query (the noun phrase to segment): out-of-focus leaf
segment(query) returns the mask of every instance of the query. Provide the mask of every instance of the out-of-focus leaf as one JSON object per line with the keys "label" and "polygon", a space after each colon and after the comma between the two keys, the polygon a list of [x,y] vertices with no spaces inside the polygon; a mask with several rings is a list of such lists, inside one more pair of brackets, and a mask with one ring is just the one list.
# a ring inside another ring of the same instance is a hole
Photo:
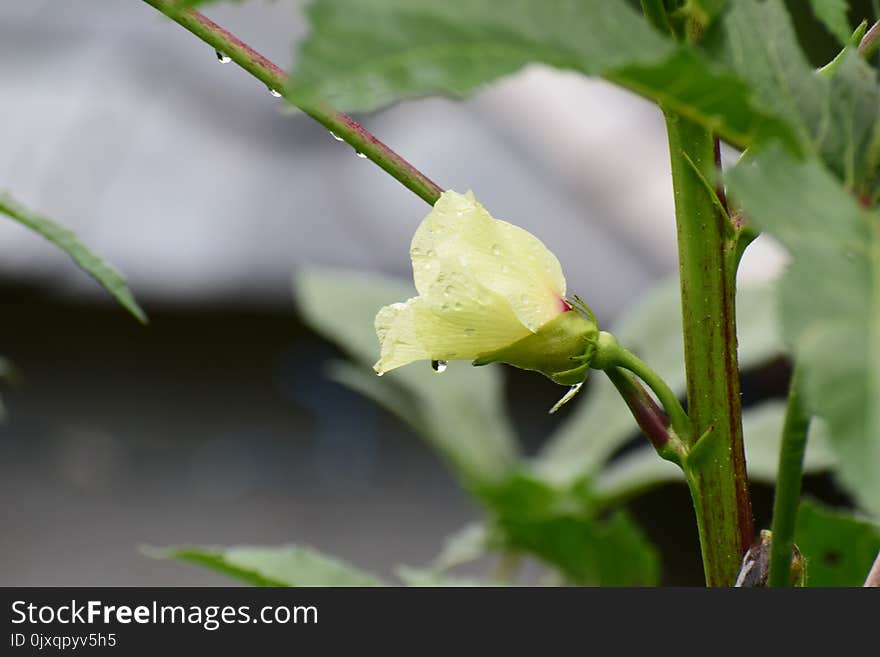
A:
{"label": "out-of-focus leaf", "polygon": [[865,579],[880,549],[880,525],[855,517],[850,513],[827,509],[810,502],[803,502],[799,510],[796,529],[795,542],[807,561],[807,586],[861,586]]}
{"label": "out-of-focus leaf", "polygon": [[256,586],[308,587],[313,586],[358,587],[384,586],[380,579],[342,561],[322,554],[310,548],[291,545],[279,547],[256,547],[246,546],[221,548],[190,546],[163,549],[147,548],[145,553],[156,558],[171,559],[193,563],[221,573],[237,580]]}
{"label": "out-of-focus leaf", "polygon": [[[475,578],[466,578],[453,576],[443,573],[439,573],[433,570],[418,569],[405,566],[400,566],[395,569],[395,573],[406,586],[413,587],[477,587],[489,585],[489,583],[483,582]],[[496,583],[491,583],[492,586],[496,586]]]}
{"label": "out-of-focus leaf", "polygon": [[847,16],[848,8],[847,0],[809,0],[814,14],[837,39],[842,45],[846,45],[849,41],[852,29]]}
{"label": "out-of-focus leaf", "polygon": [[[655,30],[623,0],[544,0],[508,0],[501,11],[496,4],[469,0],[358,0],[317,0],[308,7],[311,33],[300,45],[290,89],[302,105],[324,101],[347,110],[373,110],[402,99],[435,94],[462,97],[487,83],[534,62],[605,77],[707,126],[742,148],[759,138],[775,136],[795,145],[795,134],[780,120],[752,102],[750,89],[730,72],[707,61],[698,50],[679,46]],[[718,4],[715,0],[701,0],[708,5]]]}
{"label": "out-of-focus leaf", "polygon": [[846,53],[834,75],[830,78],[817,74],[801,50],[787,10],[781,0],[732,0],[723,21],[723,38],[717,54],[749,84],[762,104],[795,128],[804,151],[815,152],[840,179],[860,193],[871,194],[876,188],[878,161],[875,144],[880,116],[880,98],[875,71],[854,52]]}
{"label": "out-of-focus leaf", "polygon": [[[612,500],[631,497],[654,486],[670,482],[685,482],[681,470],[675,465],[659,458],[652,447],[645,445],[616,458],[603,468],[595,478],[593,491],[598,497]],[[746,458],[750,480],[773,484],[776,479],[782,427],[785,413],[785,403],[780,401],[769,401],[746,410],[743,415],[743,427]],[[818,417],[811,424],[804,464],[804,472],[810,474],[832,469],[836,461],[828,444],[827,429]]]}
{"label": "out-of-focus leaf", "polygon": [[445,539],[442,551],[432,562],[431,566],[433,570],[440,571],[455,567],[461,564],[476,560],[486,554],[489,546],[489,537],[485,525],[481,523],[471,523]]}
{"label": "out-of-focus leaf", "polygon": [[35,213],[19,204],[7,194],[0,194],[0,212],[37,233],[67,253],[79,267],[89,274],[125,308],[140,321],[144,323],[148,320],[143,311],[137,303],[129,290],[124,277],[106,261],[96,255],[85,246],[72,231],[39,214]]}
{"label": "out-of-focus leaf", "polygon": [[[567,485],[580,478],[594,473],[618,448],[638,431],[632,416],[617,392],[604,375],[599,374],[591,379],[590,388],[575,410],[535,460],[534,467],[540,476],[561,485]],[[620,343],[648,362],[680,396],[684,394],[685,382],[679,283],[670,279],[651,291],[612,328]],[[772,283],[756,286],[742,286],[737,295],[737,318],[739,337],[739,356],[741,369],[753,367],[783,352],[775,309],[774,289]]]}
{"label": "out-of-focus leaf", "polygon": [[558,569],[569,581],[580,585],[616,586],[653,585],[659,581],[659,558],[656,551],[627,514],[618,511],[606,519],[597,518],[587,492],[561,491],[525,474],[510,478],[505,486],[497,489],[490,503],[494,512],[495,530],[492,537],[500,542],[499,549],[528,551]]}
{"label": "out-of-focus leaf", "polygon": [[705,29],[711,21],[720,14],[727,4],[728,0],[689,0],[685,6],[698,20],[701,26]]}
{"label": "out-of-focus leaf", "polygon": [[380,378],[370,369],[378,357],[379,347],[373,323],[376,313],[382,306],[414,296],[412,288],[401,282],[371,274],[323,270],[301,271],[295,280],[296,295],[303,318],[312,328],[345,349],[355,360],[355,366],[333,365],[332,376],[384,406],[411,425],[445,458],[466,483],[476,488],[483,488],[501,480],[517,460],[517,451],[513,431],[504,409],[501,373],[498,368],[474,368],[466,363],[451,363],[443,375],[431,371],[429,364],[416,364],[393,371]]}
{"label": "out-of-focus leaf", "polygon": [[880,296],[880,240],[877,215],[862,209],[823,166],[816,161],[798,162],[779,149],[770,149],[729,172],[728,184],[755,224],[782,241],[794,258],[780,285],[780,304],[784,335],[793,347],[795,358],[804,369],[804,391],[809,408],[828,421],[830,444],[838,460],[838,477],[865,510],[880,515],[880,406]]}

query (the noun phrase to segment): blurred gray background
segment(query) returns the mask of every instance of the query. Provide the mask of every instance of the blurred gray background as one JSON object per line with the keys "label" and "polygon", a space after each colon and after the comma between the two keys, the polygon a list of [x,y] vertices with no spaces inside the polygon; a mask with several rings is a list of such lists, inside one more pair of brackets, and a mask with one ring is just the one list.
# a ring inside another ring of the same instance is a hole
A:
{"label": "blurred gray background", "polygon": [[[397,563],[422,564],[435,555],[444,536],[479,515],[435,457],[394,419],[319,375],[333,348],[301,327],[292,304],[290,277],[300,266],[327,265],[409,276],[408,243],[427,205],[302,115],[282,111],[281,102],[233,64],[220,65],[212,50],[138,0],[33,0],[0,3],[0,190],[77,230],[83,240],[121,269],[153,321],[145,329],[123,314],[63,254],[12,222],[0,219],[0,353],[14,361],[24,376],[20,386],[0,389],[9,416],[0,428],[0,583],[7,585],[162,585],[227,583],[221,578],[192,567],[153,561],[138,554],[138,545],[305,543],[385,574]],[[602,320],[611,320],[647,287],[675,270],[674,220],[663,122],[656,108],[603,82],[534,66],[483,90],[465,104],[435,98],[404,104],[358,119],[445,188],[473,191],[494,214],[536,233],[561,259],[571,290],[587,299]],[[305,32],[298,1],[210,6],[207,14],[285,68],[292,64],[291,43]],[[517,403],[523,441],[533,450],[559,420],[544,414],[557,393],[553,386],[513,373],[509,393]],[[775,245],[759,241],[746,256],[743,278],[766,278],[778,270],[783,259]],[[681,495],[683,533],[691,525],[686,494]]]}

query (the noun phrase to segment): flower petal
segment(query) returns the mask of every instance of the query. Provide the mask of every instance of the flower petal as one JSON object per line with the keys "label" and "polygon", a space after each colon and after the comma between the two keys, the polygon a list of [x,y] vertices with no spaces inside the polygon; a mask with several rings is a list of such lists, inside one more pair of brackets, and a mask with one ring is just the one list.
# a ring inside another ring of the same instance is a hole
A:
{"label": "flower petal", "polygon": [[385,372],[417,360],[430,359],[430,355],[416,337],[413,309],[419,298],[411,298],[405,303],[395,303],[380,309],[375,318],[374,324],[381,347],[380,358],[374,366],[374,370],[381,375]]}
{"label": "flower petal", "polygon": [[[417,360],[471,360],[482,354],[491,352],[513,343],[530,334],[529,330],[521,324],[505,299],[494,292],[473,284],[463,277],[452,276],[443,280],[444,289],[424,297],[416,297],[404,303],[395,303],[381,309],[376,316],[375,326],[381,347],[380,359],[372,368],[378,372],[384,373]],[[429,299],[440,300],[434,304]]]}
{"label": "flower petal", "polygon": [[505,299],[496,293],[483,287],[459,273],[452,273],[438,282],[414,304],[415,333],[419,342],[424,345],[430,345],[431,359],[440,360],[466,359],[471,360],[484,353],[490,352],[515,342],[530,334],[528,328],[521,323]]}
{"label": "flower petal", "polygon": [[457,272],[471,279],[475,284],[504,298],[520,322],[533,332],[563,312],[566,284],[559,262],[540,240],[521,228],[493,218],[474,198],[470,191],[465,196],[453,191],[446,191],[417,230],[410,247],[416,287],[423,298],[445,276]]}

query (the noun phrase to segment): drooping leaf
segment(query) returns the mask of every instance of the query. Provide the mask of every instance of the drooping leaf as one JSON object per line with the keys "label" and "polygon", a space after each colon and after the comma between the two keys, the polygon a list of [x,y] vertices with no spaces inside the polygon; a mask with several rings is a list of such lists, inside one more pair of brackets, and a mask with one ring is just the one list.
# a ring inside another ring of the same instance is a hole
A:
{"label": "drooping leaf", "polygon": [[[599,374],[591,379],[591,386],[570,417],[557,432],[534,462],[535,471],[542,477],[561,485],[568,485],[580,478],[594,474],[611,455],[638,431],[630,413],[617,392],[604,375]],[[621,344],[647,361],[679,395],[684,395],[685,381],[679,287],[677,280],[669,280],[651,291],[611,329]],[[742,286],[737,295],[737,314],[740,368],[746,369],[757,365],[784,351],[776,319],[774,291],[772,284]]]}
{"label": "drooping leaf", "polygon": [[107,262],[95,254],[84,245],[72,231],[43,216],[24,207],[6,194],[0,194],[0,212],[37,233],[67,253],[79,267],[88,273],[124,307],[141,322],[146,323],[147,319],[145,314],[133,297],[123,276]]}
{"label": "drooping leaf", "polygon": [[451,363],[444,374],[438,375],[428,366],[409,365],[379,377],[371,369],[379,354],[379,345],[373,324],[376,312],[383,306],[414,294],[413,290],[401,282],[371,274],[322,270],[302,271],[295,280],[297,298],[303,318],[312,328],[345,349],[355,360],[354,365],[335,364],[332,369],[333,377],[384,406],[408,423],[428,441],[469,485],[480,488],[501,480],[517,460],[517,450],[513,432],[503,406],[501,371],[497,368],[474,368],[466,363]]}
{"label": "drooping leaf", "polygon": [[795,542],[807,561],[807,585],[816,587],[825,586],[861,586],[880,550],[880,525],[854,517],[851,513],[824,508],[807,500],[800,507],[797,520]]}
{"label": "drooping leaf", "polygon": [[156,558],[171,559],[193,563],[221,573],[239,581],[258,586],[308,587],[312,586],[355,587],[368,587],[385,585],[380,579],[342,561],[322,554],[310,548],[290,545],[281,547],[255,547],[247,546],[220,548],[191,546],[162,549],[145,549],[145,553]]}
{"label": "drooping leaf", "polygon": [[847,15],[848,7],[847,0],[810,0],[811,7],[814,14],[837,39],[842,45],[846,45],[850,39],[851,29]]}
{"label": "drooping leaf", "polygon": [[[629,452],[613,460],[600,471],[594,480],[593,491],[598,497],[610,500],[626,499],[660,484],[671,482],[685,482],[680,468],[659,458],[652,447],[645,445]],[[781,435],[785,412],[785,403],[780,401],[770,401],[745,410],[743,416],[743,429],[748,471],[751,480],[767,483],[776,482]],[[810,474],[832,469],[837,462],[828,444],[827,427],[817,418],[811,425],[804,462],[804,472]]]}
{"label": "drooping leaf", "polygon": [[469,0],[364,0],[354,3],[344,0],[316,0],[307,10],[312,32],[300,45],[289,89],[302,105],[324,102],[347,110],[373,110],[403,99],[435,94],[461,98],[488,82],[515,72],[532,62],[604,77],[663,104],[667,108],[709,126],[720,135],[743,147],[758,139],[775,135],[795,147],[795,136],[787,125],[752,101],[750,89],[734,75],[711,62],[695,49],[679,46],[653,28],[623,0],[543,0],[509,0],[500,12],[496,4]]}
{"label": "drooping leaf", "polygon": [[839,478],[866,511],[880,513],[880,411],[880,271],[880,240],[877,214],[864,210],[821,164],[814,161],[798,162],[779,149],[770,149],[731,171],[727,179],[731,190],[756,225],[775,236],[791,252],[793,260],[780,286],[780,307],[784,335],[792,347],[797,362],[804,367],[804,391],[809,408],[826,419],[829,426],[829,442],[837,458]]}

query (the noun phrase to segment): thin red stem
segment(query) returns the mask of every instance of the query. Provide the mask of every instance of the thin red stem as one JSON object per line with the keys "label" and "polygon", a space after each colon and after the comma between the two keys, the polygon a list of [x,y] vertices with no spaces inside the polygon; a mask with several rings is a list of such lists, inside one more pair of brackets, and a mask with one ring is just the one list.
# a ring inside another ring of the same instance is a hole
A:
{"label": "thin red stem", "polygon": [[300,103],[288,87],[289,77],[285,71],[237,37],[197,11],[178,8],[173,0],[143,0],[227,57],[271,89],[282,95],[291,103],[371,160],[432,206],[444,190],[349,116],[324,104],[314,105]]}

